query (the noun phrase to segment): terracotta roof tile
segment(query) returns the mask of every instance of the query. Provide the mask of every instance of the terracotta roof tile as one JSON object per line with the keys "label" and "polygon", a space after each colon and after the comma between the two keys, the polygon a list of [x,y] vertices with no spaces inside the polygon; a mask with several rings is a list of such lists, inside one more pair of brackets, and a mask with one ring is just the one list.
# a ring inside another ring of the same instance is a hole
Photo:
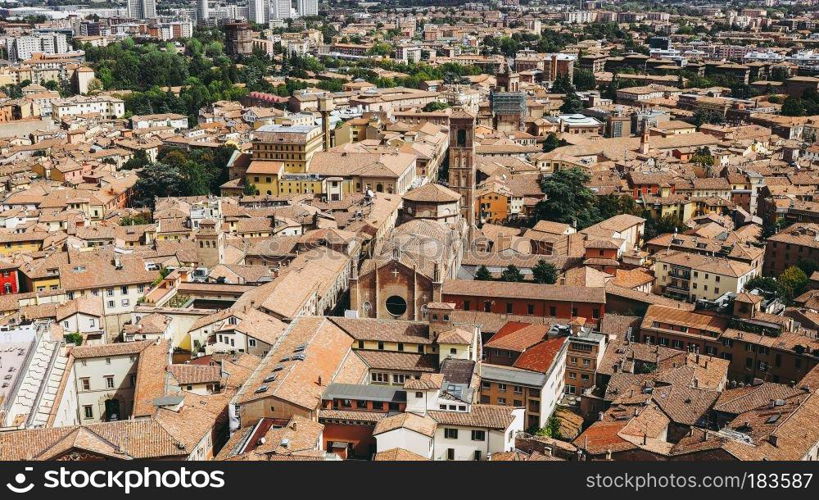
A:
{"label": "terracotta roof tile", "polygon": [[513,407],[481,404],[473,404],[468,412],[449,411],[429,411],[429,416],[440,425],[447,425],[471,427],[480,427],[505,430],[514,422]]}
{"label": "terracotta roof tile", "polygon": [[412,413],[400,413],[382,419],[377,423],[373,431],[374,436],[395,430],[403,428],[414,431],[430,438],[434,436],[437,424],[435,420],[429,416],[422,416]]}

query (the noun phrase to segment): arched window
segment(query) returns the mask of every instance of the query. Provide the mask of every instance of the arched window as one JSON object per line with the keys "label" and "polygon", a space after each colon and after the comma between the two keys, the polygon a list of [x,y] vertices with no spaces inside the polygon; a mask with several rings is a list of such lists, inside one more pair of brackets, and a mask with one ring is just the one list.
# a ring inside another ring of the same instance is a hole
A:
{"label": "arched window", "polygon": [[457,146],[460,147],[465,147],[466,145],[466,130],[461,129],[457,131]]}
{"label": "arched window", "polygon": [[376,185],[376,191],[379,192],[383,192],[383,185],[380,183]]}

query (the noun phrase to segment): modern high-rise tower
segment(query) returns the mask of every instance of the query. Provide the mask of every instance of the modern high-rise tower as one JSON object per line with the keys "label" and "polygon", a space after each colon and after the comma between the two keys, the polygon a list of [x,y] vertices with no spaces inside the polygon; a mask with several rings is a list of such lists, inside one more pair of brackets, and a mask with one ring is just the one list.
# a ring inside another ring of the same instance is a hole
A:
{"label": "modern high-rise tower", "polygon": [[249,0],[248,5],[248,20],[253,23],[260,24],[267,24],[270,20],[270,0]]}
{"label": "modern high-rise tower", "polygon": [[292,4],[291,0],[271,0],[271,19],[287,19],[292,17]]}
{"label": "modern high-rise tower", "polygon": [[318,0],[297,0],[297,11],[300,17],[314,16],[318,16]]}
{"label": "modern high-rise tower", "polygon": [[197,5],[197,20],[200,24],[206,22],[210,15],[209,6],[208,0],[198,0]]}
{"label": "modern high-rise tower", "polygon": [[149,19],[156,18],[156,0],[128,0],[128,17],[136,19]]}

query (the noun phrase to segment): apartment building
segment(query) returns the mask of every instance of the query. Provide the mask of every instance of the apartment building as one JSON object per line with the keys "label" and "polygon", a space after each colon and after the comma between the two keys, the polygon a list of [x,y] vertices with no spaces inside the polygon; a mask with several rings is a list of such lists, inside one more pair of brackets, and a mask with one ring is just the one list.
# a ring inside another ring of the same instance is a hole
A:
{"label": "apartment building", "polygon": [[5,38],[5,45],[7,49],[8,59],[12,62],[18,62],[31,59],[35,53],[50,54],[61,54],[69,52],[68,40],[66,35],[61,33],[48,33],[46,34],[36,34]]}
{"label": "apartment building", "polygon": [[74,363],[73,380],[71,381],[76,387],[80,422],[86,424],[109,421],[124,420],[130,417],[134,407],[134,396],[137,378],[137,365],[140,354],[153,344],[153,340],[134,342],[73,347],[70,353]]}
{"label": "apartment building", "polygon": [[286,173],[306,172],[309,163],[315,153],[322,148],[322,131],[320,127],[309,125],[294,126],[268,125],[257,129],[253,143],[252,155],[253,160],[276,161],[282,163]]}
{"label": "apartment building", "polygon": [[756,379],[786,383],[799,380],[819,363],[819,341],[812,332],[801,329],[791,318],[769,314],[761,311],[761,298],[743,292],[718,310],[708,309],[698,309],[694,311],[685,311],[671,307],[656,305],[649,306],[641,322],[639,337],[642,342],[685,351],[701,353],[730,361],[728,373],[731,380],[747,383]]}
{"label": "apartment building", "polygon": [[763,272],[766,276],[777,276],[790,266],[797,265],[800,261],[815,262],[819,259],[819,224],[811,223],[801,223],[797,222],[776,234],[769,237],[766,242]]}
{"label": "apartment building", "polygon": [[427,375],[418,380],[410,380],[403,386],[407,393],[405,412],[381,419],[373,429],[379,455],[395,449],[401,449],[428,460],[444,461],[463,460],[479,461],[491,459],[492,454],[514,450],[515,436],[524,429],[523,409],[496,405],[474,404],[468,401],[460,400],[445,385],[443,375]]}
{"label": "apartment building", "polygon": [[756,275],[756,269],[749,264],[721,257],[717,257],[670,250],[657,252],[654,257],[654,269],[656,278],[655,293],[667,295],[688,301],[705,300],[714,300],[729,292],[738,293],[744,289],[745,284]]}
{"label": "apartment building", "polygon": [[76,96],[64,99],[54,101],[52,104],[52,112],[55,119],[59,121],[71,117],[86,115],[98,114],[107,119],[120,118],[124,116],[125,112],[125,105],[123,100],[113,97],[101,95],[97,96]]}
{"label": "apartment building", "polygon": [[546,426],[564,392],[564,382],[569,326],[556,324],[528,324],[515,322],[506,324],[485,345],[486,358],[481,367],[480,401],[484,404],[490,404],[524,409],[524,421],[527,429],[535,430]]}
{"label": "apartment building", "polygon": [[587,389],[595,386],[595,375],[606,351],[609,337],[586,329],[581,329],[575,334],[568,337],[568,348],[566,353],[565,384],[565,395],[580,395]]}

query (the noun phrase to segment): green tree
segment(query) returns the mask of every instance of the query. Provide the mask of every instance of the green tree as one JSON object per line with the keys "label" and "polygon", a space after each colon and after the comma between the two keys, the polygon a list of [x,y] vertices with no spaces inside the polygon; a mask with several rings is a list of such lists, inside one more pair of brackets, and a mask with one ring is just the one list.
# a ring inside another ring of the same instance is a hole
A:
{"label": "green tree", "polygon": [[620,87],[619,80],[615,75],[607,86],[603,89],[601,93],[601,97],[605,99],[611,99],[612,101],[616,101],[617,95],[617,91]]}
{"label": "green tree", "polygon": [[488,281],[492,280],[491,274],[485,265],[481,265],[477,270],[475,276],[475,280]]}
{"label": "green tree", "polygon": [[538,430],[535,434],[539,436],[549,437],[557,439],[561,438],[560,437],[560,422],[558,418],[554,415],[552,415],[547,422],[546,426]]}
{"label": "green tree", "polygon": [[753,92],[751,87],[747,84],[742,83],[731,86],[731,97],[739,99],[748,99],[752,97]]}
{"label": "green tree", "polygon": [[691,160],[694,164],[699,166],[705,169],[706,175],[710,177],[715,161],[708,147],[702,147],[697,149]]}
{"label": "green tree", "polygon": [[779,284],[775,278],[770,277],[756,276],[745,283],[744,290],[750,291],[758,289],[768,293],[774,294],[777,296],[782,296],[782,290]]}
{"label": "green tree", "polygon": [[597,85],[596,80],[592,71],[585,69],[579,68],[574,70],[574,84],[577,89],[583,91],[596,89]]}
{"label": "green tree", "polygon": [[502,271],[501,276],[501,281],[512,282],[521,282],[524,278],[522,274],[518,268],[510,263],[507,268]]}
{"label": "green tree", "polygon": [[127,161],[125,163],[122,168],[126,170],[138,169],[143,167],[149,163],[149,160],[145,151],[143,150],[137,150],[131,158]]}
{"label": "green tree", "polygon": [[618,195],[613,193],[595,197],[595,201],[600,220],[604,220],[620,214],[641,215],[642,211],[632,197],[627,195]]}
{"label": "green tree", "polygon": [[775,67],[771,70],[770,79],[771,81],[775,81],[784,82],[788,77],[788,73],[786,69],[782,67]]}
{"label": "green tree", "polygon": [[449,108],[450,106],[447,102],[434,101],[427,104],[423,107],[423,112],[432,112],[441,110]]}
{"label": "green tree", "polygon": [[125,216],[120,219],[119,225],[122,226],[141,225],[150,224],[151,222],[150,218],[143,215],[136,215],[132,217],[130,216]]}
{"label": "green tree", "polygon": [[392,45],[388,43],[384,42],[380,42],[373,45],[368,51],[368,55],[374,55],[389,56],[393,53],[394,49]]}
{"label": "green tree", "polygon": [[556,283],[558,276],[557,268],[553,264],[541,259],[532,269],[534,281],[541,284],[552,284]]}
{"label": "green tree", "polygon": [[694,124],[698,127],[703,124],[725,124],[725,117],[720,113],[716,111],[710,110],[697,110],[694,115]]}
{"label": "green tree", "polygon": [[799,267],[791,266],[784,270],[778,277],[778,282],[783,294],[783,298],[787,303],[791,303],[794,298],[804,293],[808,283],[808,276]]}
{"label": "green tree", "polygon": [[570,94],[575,92],[575,88],[569,78],[567,74],[559,74],[555,79],[550,90],[554,93],[565,94]]}
{"label": "green tree", "polygon": [[135,206],[154,207],[155,198],[161,196],[183,196],[187,194],[185,177],[181,173],[178,168],[167,164],[157,163],[153,163],[148,165],[139,172],[137,181],[134,187],[134,193],[133,202]]}
{"label": "green tree", "polygon": [[541,181],[541,188],[546,198],[535,205],[533,221],[547,220],[570,224],[575,223],[578,229],[582,229],[600,221],[595,202],[595,193],[585,185],[590,181],[590,175],[580,168],[572,168],[559,171]]}
{"label": "green tree", "polygon": [[72,345],[78,346],[82,345],[84,339],[81,333],[71,333],[64,335],[65,342]]}
{"label": "green tree", "polygon": [[804,116],[806,113],[806,107],[801,98],[790,96],[785,99],[782,105],[781,114],[787,116]]}
{"label": "green tree", "polygon": [[679,219],[671,215],[666,215],[657,219],[653,217],[647,217],[644,234],[644,239],[647,241],[661,234],[685,231],[686,228]]}
{"label": "green tree", "polygon": [[812,260],[800,259],[795,266],[799,267],[809,278],[816,272],[819,271],[819,262]]}
{"label": "green tree", "polygon": [[556,134],[550,132],[544,141],[543,146],[543,152],[550,152],[562,145]]}
{"label": "green tree", "polygon": [[560,108],[560,111],[565,114],[576,114],[583,110],[584,108],[583,104],[579,97],[576,93],[572,92],[572,93],[566,95],[563,103]]}

